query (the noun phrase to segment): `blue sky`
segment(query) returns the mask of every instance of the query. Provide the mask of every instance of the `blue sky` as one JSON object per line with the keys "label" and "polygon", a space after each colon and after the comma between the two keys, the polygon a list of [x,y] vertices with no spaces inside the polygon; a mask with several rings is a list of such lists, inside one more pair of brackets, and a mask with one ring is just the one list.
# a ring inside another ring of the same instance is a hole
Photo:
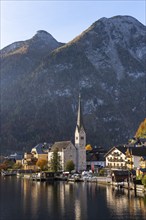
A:
{"label": "blue sky", "polygon": [[0,49],[14,42],[28,39],[32,37],[39,30],[45,30],[51,34],[55,39],[61,42],[68,42],[74,38],[87,28],[93,23],[102,17],[107,17],[107,18],[118,15],[129,15],[134,17],[142,23],[145,24],[146,18],[146,13],[145,9],[146,5],[146,0],[110,0],[78,1],[77,0],[71,1],[55,1],[31,0],[27,1],[21,0],[22,1],[16,0],[17,1],[9,0],[1,0],[1,28],[0,45]]}

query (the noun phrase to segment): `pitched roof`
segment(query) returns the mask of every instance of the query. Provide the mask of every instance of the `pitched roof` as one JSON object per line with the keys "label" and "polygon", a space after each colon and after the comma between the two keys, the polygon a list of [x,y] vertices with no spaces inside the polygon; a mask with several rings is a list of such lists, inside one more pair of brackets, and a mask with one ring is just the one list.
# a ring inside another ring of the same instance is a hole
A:
{"label": "pitched roof", "polygon": [[113,151],[113,149],[117,149],[123,153],[124,155],[126,152],[128,148],[129,150],[132,154],[132,155],[137,156],[146,156],[146,147],[144,146],[140,147],[136,147],[122,146],[116,146],[118,147],[114,147],[109,150],[105,155],[105,157]]}
{"label": "pitched roof", "polygon": [[73,145],[71,141],[59,141],[61,142],[56,142],[52,145],[51,150],[51,152],[55,150],[56,149],[58,149],[58,151],[62,151],[62,149],[66,149],[68,146],[68,145],[72,144]]}
{"label": "pitched roof", "polygon": [[17,155],[11,155],[8,157],[9,159],[22,160],[23,159],[23,155],[15,154]]}
{"label": "pitched roof", "polygon": [[132,154],[132,155],[137,156],[146,156],[146,147],[134,147],[132,148],[133,147],[129,148]]}
{"label": "pitched roof", "polygon": [[90,152],[86,152],[86,160],[89,161],[105,161],[104,154],[102,153],[97,152],[93,151],[88,151]]}
{"label": "pitched roof", "polygon": [[47,154],[48,152],[47,151],[49,148],[47,144],[44,144],[40,143],[34,147],[36,150],[38,154]]}
{"label": "pitched roof", "polygon": [[115,149],[117,149],[123,153],[124,155],[127,149],[127,147],[123,146],[115,146],[111,148],[104,156],[105,157],[109,154]]}

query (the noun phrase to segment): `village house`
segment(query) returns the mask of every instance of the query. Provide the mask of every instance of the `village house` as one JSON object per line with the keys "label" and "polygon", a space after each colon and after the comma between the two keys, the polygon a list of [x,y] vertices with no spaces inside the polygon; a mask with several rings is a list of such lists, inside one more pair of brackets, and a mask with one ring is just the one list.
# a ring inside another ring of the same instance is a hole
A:
{"label": "village house", "polygon": [[28,152],[25,152],[24,155],[24,157],[22,161],[23,169],[26,170],[37,170],[36,161],[37,163],[37,158],[34,157],[32,153]]}
{"label": "village house", "polygon": [[145,169],[146,169],[146,156],[141,156],[140,161],[140,168]]}
{"label": "village house", "polygon": [[33,155],[33,157],[37,158],[39,160],[43,159],[44,160],[48,161],[48,154],[49,148],[50,146],[46,143],[40,143],[37,145],[33,148],[32,148],[31,152]]}
{"label": "village house", "polygon": [[128,145],[122,145],[124,146],[119,146],[111,148],[105,155],[106,161],[106,167],[113,168],[120,168],[118,169],[124,168],[132,170],[133,169],[141,168],[145,168],[145,167],[146,147],[143,145],[136,147],[135,147]]}
{"label": "village house", "polygon": [[50,145],[47,143],[41,143],[32,148],[31,152],[26,152],[25,151],[24,156],[22,160],[23,169],[26,170],[36,170],[39,168],[36,165],[37,161],[40,160],[44,160],[48,161],[48,152],[50,148]]}
{"label": "village house", "polygon": [[106,163],[105,161],[105,157],[104,156],[107,151],[108,150],[106,150],[102,147],[98,147],[96,146],[91,149],[93,150],[86,150],[86,154],[87,162],[86,160],[87,166],[87,170],[91,170],[95,172],[99,170],[97,169],[100,168],[105,167]]}
{"label": "village house", "polygon": [[[144,158],[146,157],[146,147],[144,146],[140,147],[128,147],[126,153],[126,160],[127,168],[129,169],[144,168],[145,162]],[[142,160],[143,157],[143,162]],[[143,167],[140,166],[142,165]]]}
{"label": "village house", "polygon": [[118,147],[114,147],[109,150],[105,155],[106,161],[106,167],[113,168],[126,168],[126,152],[127,148],[123,146],[116,146]]}
{"label": "village house", "polygon": [[5,158],[13,161],[17,164],[20,165],[22,164],[23,155],[19,153],[16,153],[12,154],[9,156]]}

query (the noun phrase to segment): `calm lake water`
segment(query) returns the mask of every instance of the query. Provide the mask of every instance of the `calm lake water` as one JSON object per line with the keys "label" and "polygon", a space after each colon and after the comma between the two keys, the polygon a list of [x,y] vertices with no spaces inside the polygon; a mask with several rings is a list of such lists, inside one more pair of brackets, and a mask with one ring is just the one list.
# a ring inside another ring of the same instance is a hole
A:
{"label": "calm lake water", "polygon": [[142,194],[138,194],[135,196],[133,191],[128,192],[128,190],[115,190],[110,186],[106,186],[98,185],[95,183],[82,183],[50,182],[35,182],[25,179],[20,179],[16,177],[0,177],[0,219],[3,220],[72,220],[127,220],[146,220],[146,197],[143,197]]}

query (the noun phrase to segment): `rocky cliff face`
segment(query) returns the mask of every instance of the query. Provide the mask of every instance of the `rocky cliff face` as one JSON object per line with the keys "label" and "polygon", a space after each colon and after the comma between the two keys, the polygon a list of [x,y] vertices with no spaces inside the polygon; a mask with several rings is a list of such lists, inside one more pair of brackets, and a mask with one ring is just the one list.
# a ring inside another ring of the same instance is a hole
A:
{"label": "rocky cliff face", "polygon": [[2,75],[2,132],[2,142],[3,150],[9,148],[22,149],[26,149],[41,141],[52,142],[62,140],[73,140],[76,121],[76,117],[79,91],[82,96],[82,106],[87,136],[87,143],[105,146],[126,142],[128,138],[134,135],[140,122],[145,118],[145,99],[146,89],[145,85],[146,63],[146,27],[133,18],[128,16],[117,16],[109,19],[103,18],[97,21],[81,34],[70,42],[64,45],[58,42],[50,35],[44,31],[40,31],[31,39],[27,41],[15,43],[5,48],[1,51]]}

